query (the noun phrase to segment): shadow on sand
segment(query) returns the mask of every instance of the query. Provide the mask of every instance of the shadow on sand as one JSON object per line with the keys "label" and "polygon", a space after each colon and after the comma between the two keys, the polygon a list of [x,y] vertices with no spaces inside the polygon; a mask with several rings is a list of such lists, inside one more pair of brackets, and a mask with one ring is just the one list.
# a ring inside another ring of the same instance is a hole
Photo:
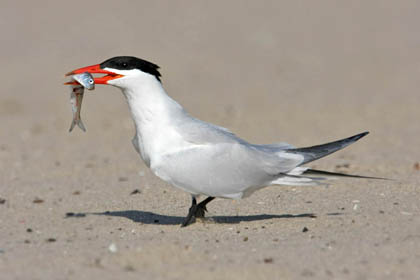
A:
{"label": "shadow on sand", "polygon": [[[67,213],[66,216],[68,218],[72,217],[77,218],[85,217],[87,215],[100,215],[118,217],[123,217],[132,220],[133,222],[137,222],[145,224],[177,225],[181,224],[184,221],[185,217],[175,216],[162,215],[151,212],[135,210],[128,210],[126,211],[108,211],[100,213]],[[316,218],[316,215],[312,213],[304,213],[295,215],[289,214],[277,215],[265,214],[259,215],[237,216],[209,216],[214,222],[224,224],[234,224],[242,222],[249,222],[254,221],[274,219],[283,218]]]}

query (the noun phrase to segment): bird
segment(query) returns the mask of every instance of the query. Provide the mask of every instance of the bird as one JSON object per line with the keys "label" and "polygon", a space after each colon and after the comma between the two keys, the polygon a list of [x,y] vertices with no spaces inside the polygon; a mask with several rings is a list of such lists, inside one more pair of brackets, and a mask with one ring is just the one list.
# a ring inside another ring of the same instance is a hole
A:
{"label": "bird", "polygon": [[[91,74],[105,74],[94,78],[95,84],[111,85],[120,89],[126,99],[134,122],[135,132],[132,144],[144,162],[157,177],[191,195],[191,206],[181,226],[184,227],[192,223],[198,218],[204,218],[208,203],[217,198],[239,199],[247,197],[256,191],[272,185],[307,186],[322,185],[325,178],[331,176],[339,176],[378,179],[383,178],[344,174],[312,169],[304,165],[342,149],[367,135],[367,131],[350,137],[320,145],[298,148],[288,143],[260,144],[252,144],[236,135],[226,128],[200,120],[192,116],[177,102],[167,94],[162,84],[159,66],[146,60],[131,56],[116,56],[101,63],[77,69],[65,74],[69,76],[87,72]],[[197,200],[201,196],[207,197],[197,204]]]}

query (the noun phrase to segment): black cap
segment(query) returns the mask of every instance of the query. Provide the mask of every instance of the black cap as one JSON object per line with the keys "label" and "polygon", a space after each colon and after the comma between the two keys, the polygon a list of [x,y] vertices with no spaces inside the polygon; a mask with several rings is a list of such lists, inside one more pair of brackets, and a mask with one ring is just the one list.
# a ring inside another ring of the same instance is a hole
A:
{"label": "black cap", "polygon": [[144,72],[154,76],[157,80],[161,81],[160,79],[161,75],[158,70],[159,66],[153,63],[149,62],[145,60],[130,56],[119,56],[108,59],[100,64],[101,69],[108,68],[123,70],[127,70],[138,69]]}

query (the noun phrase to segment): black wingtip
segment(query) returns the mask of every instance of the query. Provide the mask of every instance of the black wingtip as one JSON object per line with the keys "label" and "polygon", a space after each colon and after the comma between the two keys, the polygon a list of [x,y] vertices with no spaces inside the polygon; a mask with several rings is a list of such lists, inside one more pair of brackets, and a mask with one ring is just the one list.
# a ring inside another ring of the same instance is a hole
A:
{"label": "black wingtip", "polygon": [[323,157],[342,149],[354,143],[369,133],[370,132],[366,131],[347,138],[324,144],[308,147],[298,148],[285,150],[288,152],[301,154],[304,156],[304,160],[301,164],[305,164]]}
{"label": "black wingtip", "polygon": [[370,131],[365,131],[365,132],[355,135],[349,138],[349,140],[353,140],[356,141],[365,136],[370,133],[368,132]]}

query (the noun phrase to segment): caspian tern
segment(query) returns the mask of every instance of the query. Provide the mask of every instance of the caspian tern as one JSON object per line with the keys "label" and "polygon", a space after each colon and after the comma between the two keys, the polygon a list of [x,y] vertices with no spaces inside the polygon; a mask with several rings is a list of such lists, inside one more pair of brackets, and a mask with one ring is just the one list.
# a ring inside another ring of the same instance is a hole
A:
{"label": "caspian tern", "polygon": [[[88,72],[92,74],[105,74],[104,76],[94,78],[95,83],[111,85],[121,89],[128,103],[135,126],[136,132],[132,142],[135,148],[147,166],[162,180],[191,194],[192,204],[182,226],[186,226],[197,218],[205,217],[206,205],[216,197],[236,199],[247,197],[257,190],[272,185],[318,185],[323,178],[306,176],[310,174],[314,174],[368,178],[374,177],[357,176],[310,169],[303,165],[326,156],[351,144],[369,133],[364,132],[351,137],[321,145],[302,148],[298,148],[286,143],[279,143],[264,145],[251,144],[232,133],[228,129],[199,120],[188,114],[181,105],[166,94],[161,82],[159,68],[156,64],[134,57],[120,56],[106,60],[102,63],[77,69],[66,75],[72,75]],[[204,195],[208,197],[197,204],[198,195]]]}

